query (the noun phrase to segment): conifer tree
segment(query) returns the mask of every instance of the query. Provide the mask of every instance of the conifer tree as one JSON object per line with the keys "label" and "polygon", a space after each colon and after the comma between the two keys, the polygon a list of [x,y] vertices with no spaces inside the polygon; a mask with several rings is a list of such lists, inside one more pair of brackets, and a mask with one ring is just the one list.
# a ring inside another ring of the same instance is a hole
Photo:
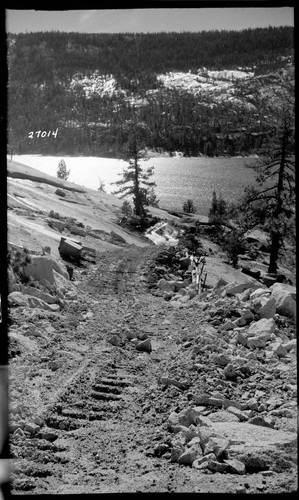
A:
{"label": "conifer tree", "polygon": [[213,191],[211,207],[209,211],[208,218],[209,216],[209,222],[218,225],[220,225],[224,223],[227,215],[227,204],[225,200],[222,198],[221,192],[218,199],[215,190]]}
{"label": "conifer tree", "polygon": [[70,169],[67,169],[67,167],[65,161],[62,159],[61,159],[58,166],[57,171],[57,177],[61,179],[66,180],[69,178],[70,173]]}
{"label": "conifer tree", "polygon": [[259,225],[269,234],[270,244],[270,257],[268,273],[277,273],[278,259],[286,238],[291,237],[295,230],[295,131],[294,122],[295,118],[294,107],[294,88],[292,80],[287,85],[276,91],[270,102],[264,104],[264,113],[268,118],[268,125],[270,132],[264,145],[260,156],[255,164],[256,176],[256,185],[245,189],[245,194],[242,206],[243,216],[242,222],[246,231],[246,229]]}
{"label": "conifer tree", "polygon": [[154,172],[154,167],[143,170],[140,165],[140,160],[146,159],[146,154],[142,148],[143,142],[143,128],[139,125],[135,123],[131,123],[128,138],[126,158],[129,164],[128,168],[123,170],[122,179],[113,183],[120,188],[112,193],[117,195],[121,198],[131,196],[133,197],[134,210],[135,216],[144,217],[146,214],[145,209],[146,201],[146,197],[156,184],[156,183],[150,180]]}
{"label": "conifer tree", "polygon": [[183,211],[190,214],[196,212],[196,208],[192,199],[188,199],[183,205]]}

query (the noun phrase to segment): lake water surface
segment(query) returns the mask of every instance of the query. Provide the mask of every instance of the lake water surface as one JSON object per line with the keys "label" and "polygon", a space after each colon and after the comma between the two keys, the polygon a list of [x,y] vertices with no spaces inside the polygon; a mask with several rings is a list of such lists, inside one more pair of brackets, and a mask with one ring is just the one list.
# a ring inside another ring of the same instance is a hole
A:
{"label": "lake water surface", "polygon": [[[184,202],[188,199],[193,199],[198,214],[208,215],[211,204],[212,195],[214,190],[226,200],[231,202],[236,201],[243,193],[245,186],[255,184],[255,171],[245,165],[254,164],[255,158],[211,158],[157,157],[140,163],[145,169],[154,165],[154,175],[152,179],[157,183],[155,190],[161,208],[174,211],[182,209]],[[16,155],[12,158],[16,161],[35,168],[56,177],[56,173],[59,161],[63,158],[70,172],[69,181],[96,190],[100,184],[100,179],[105,185],[106,192],[110,193],[117,188],[111,184],[122,177],[118,175],[129,165],[122,160],[93,157],[68,157],[33,155]]]}

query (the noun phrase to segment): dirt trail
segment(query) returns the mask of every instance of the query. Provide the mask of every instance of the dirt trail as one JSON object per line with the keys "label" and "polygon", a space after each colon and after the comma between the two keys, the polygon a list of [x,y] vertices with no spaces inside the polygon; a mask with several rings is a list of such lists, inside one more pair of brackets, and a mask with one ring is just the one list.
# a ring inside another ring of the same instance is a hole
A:
{"label": "dirt trail", "polygon": [[[14,459],[13,493],[47,494],[150,492],[207,492],[234,493],[244,488],[250,492],[284,492],[294,483],[294,474],[291,470],[284,473],[284,485],[278,474],[266,478],[259,474],[239,476],[231,474],[205,473],[170,462],[170,453],[159,455],[156,445],[170,443],[170,434],[167,428],[167,417],[172,410],[180,411],[188,406],[188,393],[173,386],[165,388],[159,382],[160,377],[167,374],[196,385],[198,381],[197,374],[190,369],[191,363],[190,355],[183,351],[181,344],[203,319],[201,311],[193,308],[178,311],[161,298],[150,293],[147,281],[150,266],[159,249],[152,246],[141,248],[131,246],[100,255],[96,264],[83,270],[77,283],[78,297],[65,312],[57,314],[41,311],[38,324],[44,333],[45,324],[51,319],[50,334],[35,338],[35,343],[11,362],[11,405],[22,403],[22,412],[26,420],[42,425],[37,433],[24,432],[11,437],[11,446]],[[127,332],[148,335],[152,346],[152,353],[138,352],[134,343],[127,338]],[[22,314],[19,308],[14,311],[14,322],[19,323]]]}

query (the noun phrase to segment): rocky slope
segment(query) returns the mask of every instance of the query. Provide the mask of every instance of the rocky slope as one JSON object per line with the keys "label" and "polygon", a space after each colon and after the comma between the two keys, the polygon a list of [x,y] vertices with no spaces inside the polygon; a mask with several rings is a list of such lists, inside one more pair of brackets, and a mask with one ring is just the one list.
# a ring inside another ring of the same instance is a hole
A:
{"label": "rocky slope", "polygon": [[[69,191],[66,183],[60,187],[66,195],[55,193],[57,186],[26,179],[9,179],[9,238],[11,254],[25,258],[20,246],[30,248],[30,262],[9,271],[9,348],[10,362],[9,415],[13,494],[154,492],[281,493],[295,492],[297,487],[296,376],[295,287],[282,283],[265,283],[230,266],[216,244],[202,237],[201,253],[205,256],[206,281],[199,295],[188,270],[182,264],[185,247],[156,246],[147,239],[129,232],[117,225],[118,201],[112,195],[101,195],[91,190]],[[70,240],[74,238],[89,251],[79,265],[61,259],[58,248],[62,236]]]}

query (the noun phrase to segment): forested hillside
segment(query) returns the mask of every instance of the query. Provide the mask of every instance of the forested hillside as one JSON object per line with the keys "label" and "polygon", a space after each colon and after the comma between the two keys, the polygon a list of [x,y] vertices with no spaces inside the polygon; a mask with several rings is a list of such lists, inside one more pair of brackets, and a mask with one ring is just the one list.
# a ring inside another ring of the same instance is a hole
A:
{"label": "forested hillside", "polygon": [[186,155],[250,154],[259,148],[267,131],[267,121],[262,119],[254,101],[254,93],[258,87],[260,92],[280,86],[293,79],[293,29],[289,27],[253,29],[241,31],[216,31],[197,33],[115,34],[98,34],[47,32],[8,34],[8,142],[14,153],[77,154],[120,157],[125,149],[131,123],[138,123],[142,129],[144,145],[151,149],[182,152]]}

